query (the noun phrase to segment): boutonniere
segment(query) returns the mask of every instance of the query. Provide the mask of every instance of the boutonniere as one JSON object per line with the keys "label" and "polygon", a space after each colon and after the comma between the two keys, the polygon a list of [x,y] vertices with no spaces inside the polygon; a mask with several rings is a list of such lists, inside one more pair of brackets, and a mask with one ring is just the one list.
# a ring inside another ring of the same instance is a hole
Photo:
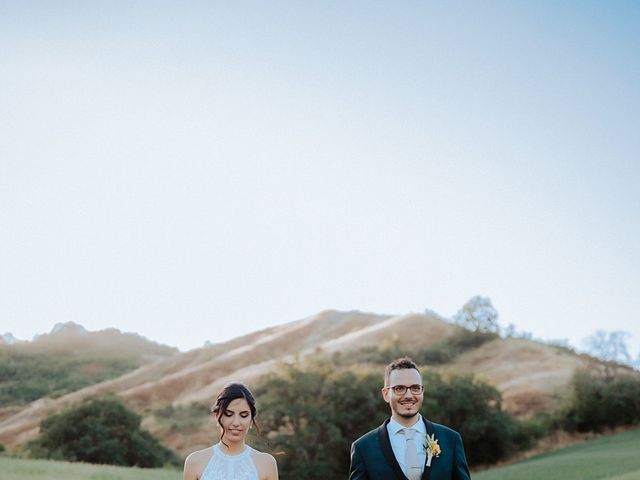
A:
{"label": "boutonniere", "polygon": [[431,467],[431,461],[433,457],[440,457],[441,449],[436,438],[435,440],[435,434],[430,435],[426,434],[423,446],[427,457],[426,467]]}

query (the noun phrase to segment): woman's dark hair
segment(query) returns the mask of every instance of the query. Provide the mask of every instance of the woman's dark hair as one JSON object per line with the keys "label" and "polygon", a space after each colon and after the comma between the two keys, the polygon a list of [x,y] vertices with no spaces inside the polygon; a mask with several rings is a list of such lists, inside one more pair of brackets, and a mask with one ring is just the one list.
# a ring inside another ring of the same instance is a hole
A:
{"label": "woman's dark hair", "polygon": [[233,382],[225,385],[220,393],[211,407],[211,412],[216,418],[218,423],[222,429],[221,442],[228,447],[228,446],[223,440],[225,430],[220,421],[225,412],[232,401],[238,399],[245,399],[249,407],[251,415],[251,421],[256,430],[256,434],[260,437],[260,430],[255,420],[257,413],[254,396],[245,385],[239,382]]}

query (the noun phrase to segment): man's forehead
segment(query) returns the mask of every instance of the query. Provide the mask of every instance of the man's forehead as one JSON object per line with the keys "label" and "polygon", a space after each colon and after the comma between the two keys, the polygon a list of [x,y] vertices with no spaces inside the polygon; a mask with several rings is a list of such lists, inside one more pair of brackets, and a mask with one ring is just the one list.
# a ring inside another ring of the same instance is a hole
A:
{"label": "man's forehead", "polygon": [[389,375],[390,380],[391,384],[396,384],[400,383],[409,382],[409,384],[421,383],[421,376],[419,372],[415,369],[411,368],[412,369],[396,369],[391,371]]}

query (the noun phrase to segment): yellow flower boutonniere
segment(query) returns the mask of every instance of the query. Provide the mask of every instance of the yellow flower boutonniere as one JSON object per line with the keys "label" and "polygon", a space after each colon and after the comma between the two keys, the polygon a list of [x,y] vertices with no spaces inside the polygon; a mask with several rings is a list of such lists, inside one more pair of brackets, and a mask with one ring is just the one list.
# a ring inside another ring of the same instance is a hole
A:
{"label": "yellow flower boutonniere", "polygon": [[435,433],[430,436],[426,433],[424,443],[424,447],[427,457],[426,467],[431,467],[431,461],[433,457],[440,457],[441,449],[436,438],[435,440]]}

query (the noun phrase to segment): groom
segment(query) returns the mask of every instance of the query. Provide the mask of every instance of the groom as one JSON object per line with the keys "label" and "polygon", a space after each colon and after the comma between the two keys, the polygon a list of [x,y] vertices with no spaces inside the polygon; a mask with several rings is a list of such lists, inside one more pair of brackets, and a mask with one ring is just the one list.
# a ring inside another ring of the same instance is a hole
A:
{"label": "groom", "polygon": [[349,480],[470,480],[470,475],[461,438],[458,433],[445,426],[428,421],[418,413],[423,401],[424,389],[421,375],[416,365],[411,359],[404,357],[394,361],[385,368],[385,385],[382,389],[383,398],[390,405],[392,414],[381,426],[359,438],[352,444]]}

